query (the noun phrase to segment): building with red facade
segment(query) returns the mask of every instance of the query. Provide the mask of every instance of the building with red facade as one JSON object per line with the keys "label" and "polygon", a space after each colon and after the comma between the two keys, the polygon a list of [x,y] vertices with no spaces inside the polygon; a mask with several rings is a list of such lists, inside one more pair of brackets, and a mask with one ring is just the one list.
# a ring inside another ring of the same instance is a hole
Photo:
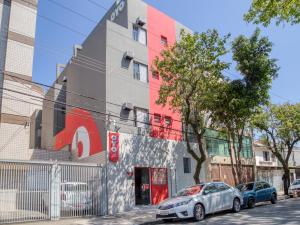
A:
{"label": "building with red facade", "polygon": [[[180,38],[181,29],[191,32],[188,28],[156,9],[140,0],[118,0],[110,9],[82,44],[74,46],[74,55],[45,97],[52,101],[44,101],[42,123],[42,149],[70,151],[72,161],[91,162],[104,165],[106,169],[106,192],[109,213],[114,213],[130,209],[137,205],[155,204],[172,195],[185,186],[193,184],[193,178],[195,162],[186,151],[185,143],[182,139],[182,125],[179,114],[174,112],[167,106],[163,107],[155,103],[158,97],[161,80],[158,74],[152,70],[152,63],[155,58],[166,45],[171,45]],[[222,174],[222,168],[229,168],[228,147],[228,142],[213,143],[209,142],[207,147],[218,153],[209,157],[201,174],[201,180],[224,180],[230,182],[230,175]],[[252,156],[250,152],[245,159],[246,164],[252,165]]]}

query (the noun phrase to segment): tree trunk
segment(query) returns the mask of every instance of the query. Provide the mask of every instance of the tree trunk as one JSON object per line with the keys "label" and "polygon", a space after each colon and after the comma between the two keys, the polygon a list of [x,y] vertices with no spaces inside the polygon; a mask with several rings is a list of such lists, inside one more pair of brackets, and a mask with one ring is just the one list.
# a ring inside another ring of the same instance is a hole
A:
{"label": "tree trunk", "polygon": [[195,182],[195,184],[200,184],[200,175],[203,162],[201,159],[197,161],[195,172],[193,177]]}
{"label": "tree trunk", "polygon": [[232,150],[234,150],[232,146],[232,144],[230,140],[231,140],[231,137],[228,131],[229,148],[229,152],[231,164],[231,167],[234,180],[235,185],[236,187],[238,180],[237,182],[237,177],[235,168],[234,164],[234,160],[232,152]]}
{"label": "tree trunk", "polygon": [[288,195],[288,191],[290,184],[290,172],[289,168],[285,165],[284,166],[284,173],[283,177],[282,181],[283,179],[284,190],[284,194],[287,195]]}

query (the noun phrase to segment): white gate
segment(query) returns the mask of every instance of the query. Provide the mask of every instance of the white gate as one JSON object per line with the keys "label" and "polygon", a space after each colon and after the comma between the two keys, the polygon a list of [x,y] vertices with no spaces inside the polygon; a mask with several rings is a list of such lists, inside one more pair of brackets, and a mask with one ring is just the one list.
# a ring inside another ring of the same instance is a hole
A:
{"label": "white gate", "polygon": [[105,204],[100,205],[101,199],[105,199],[102,192],[104,182],[101,182],[103,174],[103,170],[101,166],[96,165],[67,163],[43,162],[4,161],[0,161],[0,224],[7,223],[21,222],[54,219],[58,219],[61,217],[94,216],[103,215]]}

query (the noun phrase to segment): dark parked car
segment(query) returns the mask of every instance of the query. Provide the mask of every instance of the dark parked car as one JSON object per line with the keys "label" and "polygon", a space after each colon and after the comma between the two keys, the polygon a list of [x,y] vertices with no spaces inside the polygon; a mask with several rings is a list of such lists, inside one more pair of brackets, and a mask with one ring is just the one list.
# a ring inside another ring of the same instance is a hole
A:
{"label": "dark parked car", "polygon": [[240,190],[243,196],[243,200],[244,204],[243,207],[253,208],[254,207],[256,203],[267,201],[271,201],[272,205],[277,203],[277,194],[276,189],[269,184],[269,183],[262,181],[256,181],[258,182],[254,182],[243,184],[238,185],[236,188]]}

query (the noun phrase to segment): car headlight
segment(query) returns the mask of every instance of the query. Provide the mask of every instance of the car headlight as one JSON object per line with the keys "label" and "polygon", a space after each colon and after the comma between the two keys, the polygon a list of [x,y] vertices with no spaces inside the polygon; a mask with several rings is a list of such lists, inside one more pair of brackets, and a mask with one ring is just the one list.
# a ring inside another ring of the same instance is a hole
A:
{"label": "car headlight", "polygon": [[193,199],[188,199],[190,200],[183,201],[175,204],[174,206],[177,207],[184,205],[185,205],[189,204],[192,200]]}

